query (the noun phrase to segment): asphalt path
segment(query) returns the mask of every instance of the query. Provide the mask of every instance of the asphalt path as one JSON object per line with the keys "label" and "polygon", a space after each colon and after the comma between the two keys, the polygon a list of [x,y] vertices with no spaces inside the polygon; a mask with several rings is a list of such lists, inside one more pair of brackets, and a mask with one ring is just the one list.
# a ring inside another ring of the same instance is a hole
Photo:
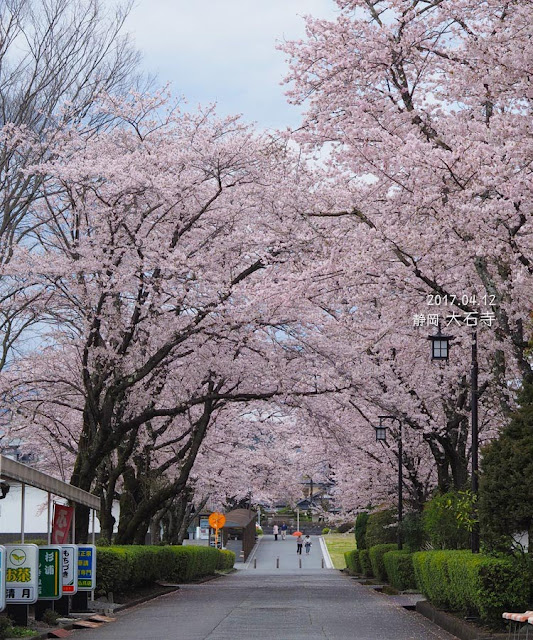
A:
{"label": "asphalt path", "polygon": [[77,640],[248,640],[256,639],[279,640],[457,640],[420,615],[397,606],[385,596],[377,593],[333,569],[322,568],[322,555],[318,538],[314,538],[309,556],[297,556],[295,538],[274,541],[272,536],[264,536],[247,563],[231,574],[199,585],[184,585],[180,590],[119,613],[116,621],[95,630],[77,631],[73,637]]}

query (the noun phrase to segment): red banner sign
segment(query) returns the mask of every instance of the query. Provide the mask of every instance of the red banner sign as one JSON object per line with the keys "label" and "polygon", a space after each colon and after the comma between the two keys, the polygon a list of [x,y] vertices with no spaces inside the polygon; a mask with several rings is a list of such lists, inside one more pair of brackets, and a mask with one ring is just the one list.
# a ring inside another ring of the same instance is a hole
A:
{"label": "red banner sign", "polygon": [[66,544],[67,542],[73,515],[73,507],[58,504],[54,504],[54,510],[52,532],[51,540],[53,544]]}

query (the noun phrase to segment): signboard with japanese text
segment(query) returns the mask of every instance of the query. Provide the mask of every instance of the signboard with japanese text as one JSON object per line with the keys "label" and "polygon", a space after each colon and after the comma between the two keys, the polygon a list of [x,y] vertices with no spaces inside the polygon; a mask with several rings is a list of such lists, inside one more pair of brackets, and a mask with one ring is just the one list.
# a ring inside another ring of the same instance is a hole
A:
{"label": "signboard with japanese text", "polygon": [[52,544],[57,544],[62,545],[68,542],[68,536],[73,516],[74,508],[56,503],[54,505],[54,510],[51,540]]}
{"label": "signboard with japanese text", "polygon": [[62,572],[62,555],[60,546],[44,546],[39,548],[39,563],[38,596],[39,599],[53,600],[58,599],[62,596],[61,588]]}
{"label": "signboard with japanese text", "polygon": [[75,545],[62,545],[62,591],[63,595],[73,595],[77,593],[78,587],[77,573],[78,565],[78,547]]}
{"label": "signboard with japanese text", "polygon": [[209,538],[210,527],[209,526],[208,518],[200,518],[198,530],[198,538],[208,540]]}
{"label": "signboard with japanese text", "polygon": [[6,552],[5,547],[0,545],[0,611],[4,610],[6,605],[6,592],[5,585],[6,563]]}
{"label": "signboard with japanese text", "polygon": [[6,588],[5,592],[6,596],[6,604],[32,604],[36,602],[38,597],[38,579],[39,557],[39,548],[33,544],[21,544],[19,545],[6,545]]}
{"label": "signboard with japanese text", "polygon": [[91,591],[95,589],[96,585],[96,547],[93,545],[78,545],[78,572],[77,581],[78,591]]}

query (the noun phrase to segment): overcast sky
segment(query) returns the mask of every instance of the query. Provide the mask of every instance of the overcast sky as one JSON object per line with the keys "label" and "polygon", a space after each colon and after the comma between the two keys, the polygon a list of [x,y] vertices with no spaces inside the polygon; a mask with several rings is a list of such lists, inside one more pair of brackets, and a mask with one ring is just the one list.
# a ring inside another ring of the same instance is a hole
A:
{"label": "overcast sky", "polygon": [[309,14],[318,17],[331,17],[335,15],[336,6],[333,0],[137,0],[127,23],[127,30],[134,36],[137,46],[143,54],[143,67],[145,71],[156,74],[160,85],[171,81],[174,94],[185,96],[191,104],[217,102],[221,114],[242,114],[246,120],[256,122],[260,128],[283,128],[297,125],[299,121],[299,109],[287,104],[281,82],[287,70],[284,53],[275,49],[276,40],[303,38],[304,30],[302,15]]}

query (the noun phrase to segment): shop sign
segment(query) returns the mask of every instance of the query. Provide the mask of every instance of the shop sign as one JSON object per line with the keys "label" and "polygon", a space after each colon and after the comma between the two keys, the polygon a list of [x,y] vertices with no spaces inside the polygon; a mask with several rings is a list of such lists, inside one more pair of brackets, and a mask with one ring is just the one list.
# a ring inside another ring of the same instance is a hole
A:
{"label": "shop sign", "polygon": [[18,545],[6,545],[6,587],[5,592],[6,604],[32,604],[36,602],[38,597],[39,548],[33,544],[22,544]]}
{"label": "shop sign", "polygon": [[63,595],[74,595],[78,589],[77,571],[78,567],[78,546],[70,544],[61,546],[62,560],[62,591]]}
{"label": "shop sign", "polygon": [[62,565],[61,546],[53,546],[47,546],[39,547],[39,563],[38,596],[39,599],[52,600],[59,599],[62,595],[61,591]]}
{"label": "shop sign", "polygon": [[91,591],[95,589],[96,585],[96,547],[93,545],[78,545],[78,572],[77,581],[78,591]]}

